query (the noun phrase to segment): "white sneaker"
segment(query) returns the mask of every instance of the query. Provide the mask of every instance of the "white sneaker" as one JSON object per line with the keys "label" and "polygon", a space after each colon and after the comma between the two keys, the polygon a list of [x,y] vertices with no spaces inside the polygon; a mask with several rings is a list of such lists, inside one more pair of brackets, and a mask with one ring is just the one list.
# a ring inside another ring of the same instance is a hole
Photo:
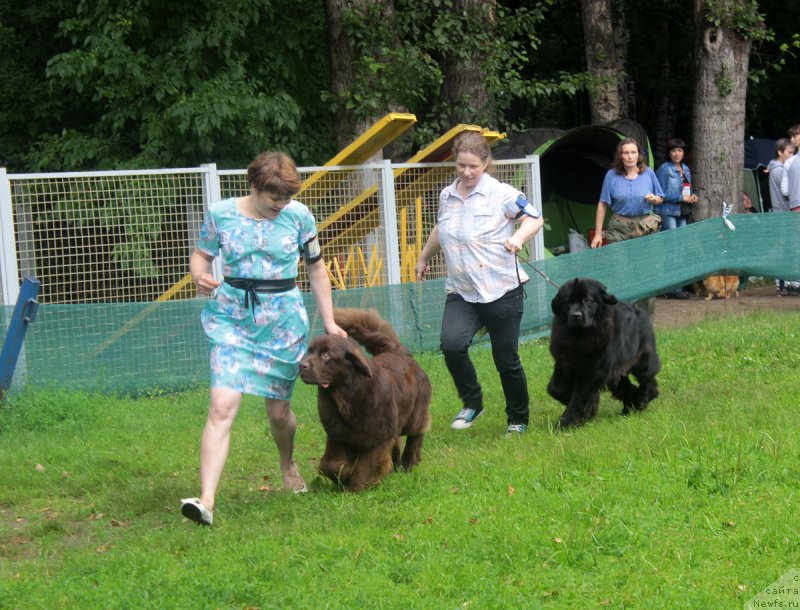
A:
{"label": "white sneaker", "polygon": [[213,521],[213,513],[207,509],[199,500],[198,498],[181,499],[181,512],[184,517],[198,524],[209,526],[211,526]]}
{"label": "white sneaker", "polygon": [[472,424],[483,412],[483,408],[478,409],[462,408],[451,424],[451,428],[458,430],[469,428]]}

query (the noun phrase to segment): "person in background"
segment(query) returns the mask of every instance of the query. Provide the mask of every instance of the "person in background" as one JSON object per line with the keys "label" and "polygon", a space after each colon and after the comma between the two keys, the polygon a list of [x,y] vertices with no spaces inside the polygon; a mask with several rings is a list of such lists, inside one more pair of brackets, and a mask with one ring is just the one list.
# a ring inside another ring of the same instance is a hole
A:
{"label": "person in background", "polygon": [[[639,143],[633,138],[624,138],[618,143],[612,168],[608,170],[605,176],[596,213],[595,233],[591,243],[592,248],[602,247],[603,237],[602,232],[606,214],[609,206],[613,213],[607,227],[607,237],[609,244],[633,238],[636,227],[643,218],[656,206],[660,206],[663,202],[664,194],[653,170],[646,165]],[[655,298],[646,298],[636,303],[652,318],[655,310]]]}
{"label": "person in background", "polygon": [[[686,148],[684,141],[679,138],[673,138],[668,141],[668,154],[669,160],[665,162],[657,169],[656,176],[664,194],[664,202],[658,207],[658,213],[662,219],[661,231],[666,231],[686,226],[688,219],[692,213],[691,206],[697,203],[698,198],[692,191],[691,169],[683,162]],[[689,293],[681,287],[666,294],[667,298],[684,300],[690,298]]]}
{"label": "person in background", "polygon": [[794,155],[796,147],[788,138],[780,138],[775,143],[775,157],[769,163],[767,169],[771,206],[772,212],[783,212],[790,211],[788,196],[781,191],[781,184],[785,171],[785,163]]}
{"label": "person in background", "polygon": [[[781,184],[785,171],[784,163],[795,154],[796,146],[787,138],[781,138],[775,142],[775,158],[771,160],[767,167],[768,175],[768,180],[772,212],[790,212],[789,199],[781,190]],[[776,296],[786,296],[789,294],[786,288],[785,279],[776,279]]]}
{"label": "person in background", "polygon": [[[190,259],[190,274],[200,294],[215,296],[206,303],[201,314],[201,322],[210,343],[211,388],[209,413],[201,441],[200,468],[201,496],[181,500],[181,514],[200,525],[212,525],[216,491],[228,453],[232,425],[244,393],[264,397],[271,434],[278,449],[283,488],[298,494],[308,489],[293,459],[296,419],[290,403],[300,361],[306,350],[309,326],[302,295],[295,284],[300,256],[305,260],[310,286],[325,330],[328,334],[347,335],[333,320],[331,285],[318,243],[315,220],[307,207],[292,198],[301,189],[299,175],[292,159],[281,152],[264,152],[246,168],[250,191],[247,196],[228,199],[211,204],[202,226],[198,243]],[[211,272],[213,258],[222,257],[223,282],[216,281]]]}
{"label": "person in background", "polygon": [[441,191],[437,220],[421,252],[415,268],[417,281],[424,281],[429,270],[428,261],[439,251],[443,251],[447,270],[445,306],[441,329],[441,349],[463,405],[450,426],[457,430],[469,428],[484,411],[482,389],[468,351],[472,340],[483,326],[488,330],[494,362],[500,377],[506,403],[507,435],[524,434],[529,422],[529,396],[526,376],[518,354],[518,348],[524,296],[523,285],[529,278],[518,265],[517,253],[543,226],[541,215],[516,188],[499,181],[487,173],[491,160],[491,149],[482,134],[468,132],[458,137],[454,145],[456,180]]}
{"label": "person in background", "polygon": [[752,199],[747,192],[743,192],[743,213],[755,213],[756,211],[753,205]]}
{"label": "person in background", "polygon": [[800,151],[800,123],[790,127],[787,131],[789,139],[795,148],[796,153],[788,158],[784,163],[784,171],[781,179],[780,192],[789,199],[789,210],[796,212],[800,212],[800,163],[798,163],[798,151]]}

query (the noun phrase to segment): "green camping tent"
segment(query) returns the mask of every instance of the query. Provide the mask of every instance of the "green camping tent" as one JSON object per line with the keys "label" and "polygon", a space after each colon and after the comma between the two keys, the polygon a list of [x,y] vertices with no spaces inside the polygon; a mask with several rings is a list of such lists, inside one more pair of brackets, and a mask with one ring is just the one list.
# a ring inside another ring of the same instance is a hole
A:
{"label": "green camping tent", "polygon": [[508,141],[497,146],[492,155],[498,159],[522,158],[532,154],[539,155],[543,212],[546,224],[544,234],[545,248],[556,254],[567,252],[569,248],[569,230],[573,229],[588,239],[590,230],[594,229],[596,207],[606,172],[611,167],[619,140],[629,136],[638,140],[646,154],[649,165],[653,167],[653,157],[647,136],[643,128],[634,121],[623,119],[606,124],[583,126],[566,131],[550,129],[535,129],[509,136]]}

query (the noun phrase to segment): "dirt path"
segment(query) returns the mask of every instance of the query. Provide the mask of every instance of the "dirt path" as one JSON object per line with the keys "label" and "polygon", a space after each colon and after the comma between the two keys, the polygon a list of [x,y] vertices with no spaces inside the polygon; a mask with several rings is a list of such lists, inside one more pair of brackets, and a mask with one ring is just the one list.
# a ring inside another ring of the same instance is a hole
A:
{"label": "dirt path", "polygon": [[779,311],[800,311],[800,293],[792,292],[789,296],[777,297],[774,282],[765,281],[754,284],[748,284],[744,290],[740,292],[738,298],[705,300],[701,297],[692,296],[690,300],[674,300],[661,297],[656,299],[655,328],[663,328],[689,326],[711,315],[728,316],[732,317],[744,315],[757,310],[768,309]]}

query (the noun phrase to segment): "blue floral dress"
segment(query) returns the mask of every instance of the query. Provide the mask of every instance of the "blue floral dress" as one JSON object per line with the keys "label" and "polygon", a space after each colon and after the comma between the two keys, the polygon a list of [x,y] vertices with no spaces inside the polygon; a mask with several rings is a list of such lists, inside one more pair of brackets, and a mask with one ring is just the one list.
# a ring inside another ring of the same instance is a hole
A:
{"label": "blue floral dress", "polygon": [[[297,287],[283,293],[258,293],[260,303],[245,307],[245,291],[223,283],[201,313],[202,326],[210,342],[211,387],[226,387],[243,393],[288,400],[291,396],[298,373],[299,363],[307,348],[308,332],[308,318],[301,292]],[[299,258],[304,244],[317,235],[315,220],[306,206],[294,199],[273,219],[254,220],[238,212],[235,199],[231,198],[212,204],[204,220],[197,248],[211,257],[222,256],[224,276],[255,279],[292,279],[297,277]]]}

